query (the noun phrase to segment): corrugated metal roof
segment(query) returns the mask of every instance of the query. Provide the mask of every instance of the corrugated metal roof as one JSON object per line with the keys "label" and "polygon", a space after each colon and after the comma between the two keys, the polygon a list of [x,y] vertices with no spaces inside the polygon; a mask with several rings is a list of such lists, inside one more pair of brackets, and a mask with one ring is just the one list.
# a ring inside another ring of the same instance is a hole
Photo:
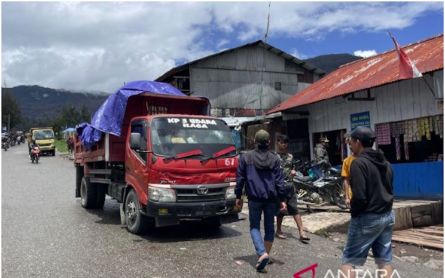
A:
{"label": "corrugated metal roof", "polygon": [[234,48],[229,49],[207,56],[190,62],[176,67],[171,69],[155,80],[156,81],[163,81],[167,78],[174,75],[179,72],[186,69],[191,65],[203,60],[207,59],[226,53],[234,51],[238,49],[257,45],[266,49],[267,50],[272,52],[279,56],[281,56],[285,59],[290,61],[308,70],[308,71],[312,71],[319,75],[326,73],[324,71],[314,66],[309,63],[303,61],[277,48],[272,46],[261,40],[259,40],[254,42],[250,43]]}
{"label": "corrugated metal roof", "polygon": [[[367,89],[398,81],[399,62],[397,52],[393,50],[364,59],[358,60],[342,66],[341,67],[285,101],[268,111],[267,114],[283,111],[292,108],[313,103]],[[424,73],[433,71],[443,69],[443,34],[438,36],[405,46],[403,49],[416,66],[420,72]]]}

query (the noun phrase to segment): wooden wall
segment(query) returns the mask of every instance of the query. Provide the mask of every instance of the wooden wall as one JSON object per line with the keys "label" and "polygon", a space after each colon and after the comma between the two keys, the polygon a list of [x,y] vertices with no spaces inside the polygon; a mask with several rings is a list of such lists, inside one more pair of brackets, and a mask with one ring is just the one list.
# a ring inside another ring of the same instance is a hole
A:
{"label": "wooden wall", "polygon": [[[260,109],[270,109],[311,84],[299,82],[297,74],[304,74],[307,70],[295,64],[295,67],[286,66],[285,59],[259,46],[252,46],[225,53],[199,62],[190,66],[190,88],[194,96],[205,96],[209,98],[213,108],[237,108]],[[281,82],[281,91],[275,89],[275,82]],[[265,71],[261,70],[265,67]]]}

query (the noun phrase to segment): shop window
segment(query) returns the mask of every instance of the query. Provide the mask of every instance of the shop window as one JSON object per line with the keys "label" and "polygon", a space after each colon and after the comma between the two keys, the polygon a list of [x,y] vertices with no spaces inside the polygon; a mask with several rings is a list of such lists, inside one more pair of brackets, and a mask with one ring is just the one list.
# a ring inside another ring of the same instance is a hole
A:
{"label": "shop window", "polygon": [[384,153],[386,157],[391,163],[432,161],[443,160],[443,115],[427,117],[403,121],[375,125],[376,137],[376,141],[379,147]]}

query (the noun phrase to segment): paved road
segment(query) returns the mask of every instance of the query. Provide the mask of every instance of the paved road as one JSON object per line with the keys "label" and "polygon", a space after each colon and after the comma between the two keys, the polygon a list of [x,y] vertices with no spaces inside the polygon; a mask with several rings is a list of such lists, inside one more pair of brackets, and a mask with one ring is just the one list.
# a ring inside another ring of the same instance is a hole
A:
{"label": "paved road", "polygon": [[[179,226],[154,230],[144,236],[130,234],[120,225],[118,204],[114,201],[107,199],[104,209],[88,211],[80,207],[79,200],[74,198],[74,182],[75,174],[72,162],[58,155],[54,157],[43,157],[38,165],[31,164],[27,156],[27,148],[21,145],[2,152],[2,277],[292,277],[295,272],[316,263],[318,264],[316,277],[334,277],[326,274],[329,269],[335,270],[340,262],[341,246],[331,240],[313,235],[310,245],[304,245],[293,238],[283,241],[276,241],[273,254],[277,263],[270,265],[268,274],[257,274],[253,267],[256,259],[248,231],[248,221],[244,220],[223,225],[219,232],[208,232],[195,223],[184,224]],[[400,262],[396,262],[401,277],[442,277],[441,273]],[[369,265],[373,265],[368,259]]]}

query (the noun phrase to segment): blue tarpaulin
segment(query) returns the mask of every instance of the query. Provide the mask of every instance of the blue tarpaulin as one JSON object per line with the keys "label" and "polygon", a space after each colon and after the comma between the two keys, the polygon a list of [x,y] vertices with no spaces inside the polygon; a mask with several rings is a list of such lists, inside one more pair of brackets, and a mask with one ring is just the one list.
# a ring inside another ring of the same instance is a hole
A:
{"label": "blue tarpaulin", "polygon": [[133,81],[127,83],[116,92],[108,97],[102,105],[101,105],[92,118],[91,123],[81,123],[76,128],[77,132],[80,136],[83,145],[88,149],[89,149],[100,140],[102,133],[109,133],[117,136],[121,136],[121,129],[127,103],[129,97],[140,94],[145,92],[158,94],[180,96],[186,96],[181,91],[169,84],[160,82],[150,81]]}
{"label": "blue tarpaulin", "polygon": [[433,162],[406,163],[392,164],[394,172],[394,195],[397,197],[422,198],[443,198],[443,161],[437,161]]}

